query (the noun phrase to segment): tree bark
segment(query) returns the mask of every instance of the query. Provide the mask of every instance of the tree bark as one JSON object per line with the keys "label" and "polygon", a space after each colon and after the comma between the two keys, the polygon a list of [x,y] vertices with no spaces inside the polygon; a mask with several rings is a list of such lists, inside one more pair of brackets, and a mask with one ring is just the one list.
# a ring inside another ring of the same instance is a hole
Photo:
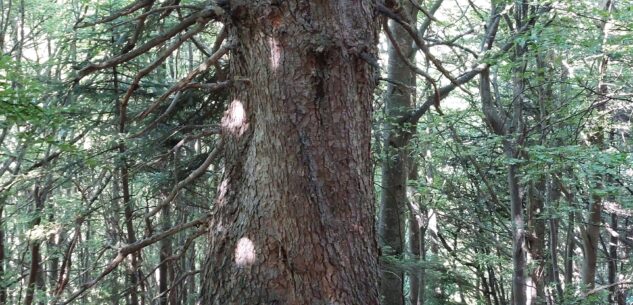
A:
{"label": "tree bark", "polygon": [[[159,280],[158,284],[159,292],[158,305],[166,305],[168,304],[173,305],[173,302],[170,302],[171,293],[169,291],[169,286],[173,280],[172,263],[172,244],[171,237],[160,240],[159,245],[160,249],[159,258],[160,265],[158,269],[159,275]],[[167,206],[162,209],[160,219],[161,217],[161,228],[164,232],[169,229],[171,225],[171,210],[170,206]]]}
{"label": "tree bark", "polygon": [[[573,284],[574,263],[573,259],[574,255],[574,251],[576,247],[575,239],[574,238],[575,234],[574,230],[575,226],[575,220],[574,211],[568,213],[568,221],[566,233],[565,253],[564,262],[564,278],[565,288],[568,289],[572,288]],[[569,199],[567,200],[571,203],[573,203],[573,200]]]}
{"label": "tree bark", "polygon": [[0,305],[8,305],[7,300],[7,291],[5,275],[5,267],[4,269],[6,257],[5,250],[5,229],[4,231],[6,221],[3,214],[6,201],[5,195],[0,195]]}
{"label": "tree bark", "polygon": [[529,257],[534,263],[532,270],[530,270],[531,286],[531,304],[540,305],[545,305],[545,227],[546,225],[543,217],[544,207],[543,193],[540,190],[545,190],[545,182],[541,180],[532,185],[529,190],[528,207],[527,211],[529,236],[527,244]]}
{"label": "tree bark", "polygon": [[[608,265],[608,277],[609,285],[611,285],[609,289],[610,293],[610,301],[615,304],[617,303],[619,289],[616,283],[617,279],[618,245],[618,237],[614,234],[610,234],[609,242]],[[612,231],[617,232],[618,228],[618,219],[617,214],[613,213],[612,212],[610,226]]]}
{"label": "tree bark", "polygon": [[377,21],[370,1],[230,1],[229,39],[237,44],[230,53],[231,74],[247,81],[233,88],[230,103],[221,124],[225,156],[225,169],[210,223],[210,248],[204,268],[201,304],[378,304],[377,245],[375,238],[372,170],[370,161],[371,107],[375,80],[372,63],[376,59]]}
{"label": "tree bark", "polygon": [[[525,305],[527,301],[526,291],[527,287],[526,280],[526,271],[527,265],[526,256],[526,252],[524,248],[525,240],[525,225],[519,187],[517,165],[511,164],[508,171],[508,179],[511,207],[511,219],[513,234],[512,253],[513,269],[512,292],[513,305]],[[506,156],[513,159],[516,155],[515,150],[511,144],[506,144]]]}
{"label": "tree bark", "polygon": [[[415,75],[401,56],[410,56],[406,60],[411,62],[414,57],[413,40],[406,30],[392,20],[388,25],[398,45],[388,44],[388,76],[389,81],[384,97],[386,115],[383,138],[384,142],[384,154],[382,164],[382,172],[379,226],[379,241],[384,258],[381,262],[381,277],[380,292],[383,305],[404,305],[404,272],[396,259],[403,259],[405,240],[405,211],[407,204],[407,171],[408,146],[412,129],[403,122],[397,123],[403,115],[407,114],[412,106],[415,95]],[[406,11],[405,15],[412,18],[413,7],[408,3],[402,7]]]}
{"label": "tree bark", "polygon": [[[129,244],[136,242],[136,235],[134,227],[134,204],[131,199],[130,187],[129,183],[130,179],[126,155],[127,149],[125,143],[121,141],[118,148],[120,158],[117,170],[118,170],[120,181],[122,203],[124,208],[124,217],[126,242]],[[127,277],[129,284],[129,305],[139,305],[138,288],[138,253],[129,254],[130,263],[127,272]],[[123,137],[127,129],[127,103],[118,98],[116,102],[117,116],[117,130]],[[116,66],[112,68],[113,75],[114,91],[117,96],[119,95],[119,75]]]}
{"label": "tree bark", "polygon": [[[409,240],[411,256],[411,259],[418,263],[422,263],[425,244],[424,243],[424,228],[419,226],[419,218],[414,215],[412,210],[409,219]],[[424,302],[424,291],[425,281],[424,274],[425,272],[423,267],[419,266],[415,266],[411,271],[409,276],[410,280],[410,284],[409,303],[413,305],[422,305]]]}
{"label": "tree bark", "polygon": [[[554,302],[552,303],[556,303],[556,300],[561,301],[563,300],[563,296],[564,294],[560,277],[560,273],[558,261],[559,227],[560,219],[556,216],[552,216],[549,220],[549,241],[550,263],[550,285],[552,281],[555,286],[556,290],[555,296],[552,292]],[[552,201],[548,199],[548,205],[552,206]],[[548,193],[552,193],[549,190]],[[551,215],[554,215],[553,211]]]}
{"label": "tree bark", "polygon": [[[510,162],[507,173],[508,191],[510,198],[512,232],[513,240],[512,245],[513,249],[512,254],[513,269],[512,290],[512,304],[517,305],[525,305],[527,301],[526,292],[526,270],[527,266],[525,246],[525,236],[526,234],[524,216],[518,173],[519,168],[517,162]],[[513,139],[506,138],[503,142],[504,154],[508,160],[515,160],[519,155],[515,132],[513,131],[520,130],[521,105],[520,101],[524,86],[524,81],[517,76],[523,73],[520,71],[515,72],[514,86],[513,90],[514,94],[514,102],[512,114],[507,119],[511,120],[510,124],[505,123],[506,119],[501,117],[502,112],[493,104],[490,85],[489,71],[486,69],[480,74],[480,91],[482,102],[482,109],[485,116],[486,122],[494,133],[501,136],[506,136],[513,135]],[[520,52],[514,56],[519,57],[524,53]],[[516,68],[521,70],[524,68]]]}
{"label": "tree bark", "polygon": [[[27,287],[24,301],[24,305],[32,305],[35,298],[36,290],[36,285],[40,279],[41,275],[41,251],[40,247],[41,241],[35,237],[30,243],[30,251],[31,259],[29,271],[29,275],[27,281]],[[31,229],[33,229],[41,223],[41,215],[47,195],[44,187],[36,186],[33,192],[33,194],[35,205],[35,217],[32,222]]]}
{"label": "tree bark", "polygon": [[[414,305],[423,305],[425,300],[426,272],[425,267],[422,265],[425,260],[426,246],[425,240],[426,230],[426,209],[422,208],[422,203],[413,198],[409,198],[409,242],[411,259],[421,265],[416,265],[409,274],[410,282],[409,304]],[[418,180],[418,168],[416,160],[409,159],[410,166],[408,179],[414,181]],[[409,186],[412,190],[409,192],[413,195],[415,186]]]}
{"label": "tree bark", "polygon": [[[600,236],[601,216],[603,208],[603,198],[594,191],[592,197],[592,201],[589,206],[587,218],[587,224],[583,231],[582,237],[583,241],[584,257],[582,269],[582,277],[585,290],[590,290],[594,288],[595,282],[598,252],[598,241]],[[598,69],[598,86],[597,90],[599,94],[597,98],[598,105],[597,110],[602,113],[606,112],[606,106],[605,104],[608,100],[608,86],[605,79],[609,61],[609,57],[606,53],[606,46],[610,28],[610,19],[614,4],[614,0],[607,0],[604,4],[604,11],[607,17],[600,25],[602,40],[601,50],[603,54],[600,61]],[[604,135],[605,129],[603,123],[600,122],[590,137],[591,144],[596,146],[602,150],[604,147]],[[598,173],[595,177],[596,190],[600,190],[604,189],[603,180],[605,176]]]}

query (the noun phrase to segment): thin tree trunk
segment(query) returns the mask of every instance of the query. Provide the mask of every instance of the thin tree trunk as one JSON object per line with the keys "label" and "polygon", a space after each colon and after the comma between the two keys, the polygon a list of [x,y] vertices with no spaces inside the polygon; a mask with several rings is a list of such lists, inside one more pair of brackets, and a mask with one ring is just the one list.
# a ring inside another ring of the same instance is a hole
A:
{"label": "thin tree trunk", "polygon": [[[191,254],[186,258],[187,266],[186,270],[196,270],[196,248],[195,241],[193,241],[191,247],[190,245],[190,250]],[[188,278],[187,280],[188,285],[186,285],[188,291],[192,294],[196,291],[196,277],[195,275]],[[191,296],[187,294],[183,294],[183,304],[191,304],[195,300]]]}
{"label": "thin tree trunk", "polygon": [[530,236],[528,240],[529,258],[534,261],[534,265],[530,273],[531,283],[529,284],[532,288],[531,304],[541,305],[545,305],[545,229],[546,225],[542,215],[544,210],[543,195],[539,190],[545,190],[545,184],[541,181],[529,189],[528,210],[528,228]]}
{"label": "thin tree trunk", "polygon": [[[480,289],[481,296],[484,300],[485,304],[492,305],[492,292],[490,283],[486,277],[484,272],[485,268],[485,264],[477,264],[475,272],[477,276],[478,280],[478,285],[476,286]],[[477,254],[485,252],[476,248],[474,250]],[[481,230],[478,231],[481,233]]]}
{"label": "thin tree trunk", "polygon": [[555,217],[551,217],[549,221],[550,236],[549,241],[550,258],[551,272],[551,279],[554,283],[556,288],[556,298],[554,299],[554,303],[558,303],[556,300],[563,300],[563,290],[562,285],[560,279],[560,274],[558,262],[559,224],[559,219]]}
{"label": "thin tree trunk", "polygon": [[[425,217],[426,213],[425,209],[420,209],[421,203],[417,202],[414,198],[409,198],[410,211],[409,214],[409,242],[411,259],[418,264],[410,271],[410,284],[409,303],[412,305],[423,305],[425,300],[425,268],[423,265],[426,251],[425,236],[426,230]],[[410,159],[409,179],[415,182],[418,178],[417,165],[415,161]],[[410,193],[414,193],[413,189]]]}
{"label": "thin tree trunk", "polygon": [[[511,218],[513,242],[512,245],[513,249],[512,254],[513,268],[512,291],[512,305],[525,305],[527,301],[526,292],[527,287],[526,274],[527,263],[526,259],[525,242],[525,224],[518,175],[518,165],[514,162],[509,162],[507,174],[508,192],[510,196]],[[495,134],[505,136],[514,135],[514,131],[521,130],[519,123],[521,115],[521,95],[523,94],[524,82],[522,78],[522,68],[518,68],[520,71],[515,71],[514,88],[514,102],[510,126],[503,122],[506,121],[500,117],[501,112],[493,106],[490,85],[489,70],[482,71],[480,78],[480,92],[482,100],[482,107],[488,124]],[[515,160],[519,155],[516,140],[506,138],[503,142],[505,156],[509,160]],[[524,53],[514,55],[518,57]]]}
{"label": "thin tree trunk", "polygon": [[[126,242],[129,244],[136,242],[134,226],[133,203],[131,199],[129,181],[129,172],[127,162],[125,157],[126,153],[126,147],[124,143],[120,143],[118,150],[121,157],[120,163],[118,167],[122,196],[124,211],[124,218],[126,233]],[[130,263],[127,276],[129,281],[130,301],[130,305],[139,305],[138,292],[138,265],[137,254],[129,255]],[[118,132],[123,135],[126,131],[127,111],[127,106],[117,99]],[[119,94],[118,85],[118,73],[116,67],[113,67],[113,74],[115,90],[115,94]]]}
{"label": "thin tree trunk", "polygon": [[[171,238],[166,238],[160,241],[160,248],[159,259],[160,265],[158,270],[159,272],[159,279],[158,284],[160,298],[158,300],[158,305],[165,305],[169,304],[169,298],[170,294],[168,291],[172,278],[172,273],[170,269],[171,265],[172,248],[171,243]],[[165,231],[171,226],[171,210],[169,206],[165,206],[161,211],[161,222],[162,230]]]}
{"label": "thin tree trunk", "polygon": [[[528,288],[526,275],[527,269],[527,264],[525,246],[526,232],[523,207],[520,193],[520,189],[518,175],[519,165],[515,162],[511,162],[508,171],[508,178],[511,207],[511,219],[513,234],[513,286],[512,291],[514,305],[523,305],[527,304],[527,297],[526,293]],[[516,43],[514,47],[514,52],[511,60],[516,61],[513,70],[512,80],[513,86],[512,112],[511,110],[510,124],[507,127],[506,132],[511,138],[504,141],[504,147],[507,160],[514,160],[520,156],[520,134],[523,130],[522,118],[524,103],[524,91],[526,87],[525,73],[527,62],[525,58],[527,51],[527,44]],[[514,9],[515,27],[520,28],[527,24],[529,6],[528,2],[524,0],[516,0]]]}
{"label": "thin tree trunk", "polygon": [[[513,236],[513,247],[512,256],[513,266],[512,293],[513,305],[525,305],[527,301],[526,292],[527,285],[526,276],[526,266],[527,268],[526,254],[524,249],[525,237],[525,227],[522,204],[520,194],[518,179],[517,165],[513,164],[509,166],[508,175],[508,180],[511,203],[511,213]],[[516,156],[515,151],[511,144],[506,144],[506,157],[513,158]]]}
{"label": "thin tree trunk", "polygon": [[[600,236],[601,216],[603,204],[603,198],[594,192],[588,211],[587,224],[584,229],[582,234],[584,254],[582,273],[584,288],[588,290],[593,289],[595,285],[598,251],[598,241]],[[601,22],[602,40],[601,50],[604,52],[598,67],[599,78],[598,91],[598,111],[603,112],[606,110],[606,106],[608,87],[604,80],[609,62],[609,58],[605,50],[609,34],[611,13],[614,5],[613,0],[607,0],[604,5],[604,10],[608,19]],[[592,134],[590,138],[591,144],[603,149],[604,147],[604,134],[605,130],[601,123]],[[596,189],[603,189],[604,187],[602,180],[604,177],[601,173],[596,176]]]}
{"label": "thin tree trunk", "polygon": [[[505,137],[503,144],[505,157],[509,160],[514,160],[520,156],[519,146],[520,132],[522,132],[522,112],[525,83],[524,74],[526,67],[525,52],[527,47],[515,42],[513,58],[516,63],[513,72],[513,96],[511,108],[511,112],[507,115],[494,104],[491,89],[489,70],[484,70],[480,75],[480,92],[482,103],[482,109],[489,127],[496,134]],[[513,243],[512,259],[513,265],[512,294],[512,305],[525,305],[527,301],[526,291],[528,287],[526,274],[527,264],[525,246],[526,230],[518,175],[519,167],[516,162],[509,162],[507,174],[508,190],[510,198],[512,233]],[[515,28],[521,28],[527,21],[529,4],[523,0],[516,0],[514,8]],[[494,14],[497,10],[493,2],[491,10]],[[482,45],[483,50],[486,46],[486,41]],[[495,31],[492,27],[489,31]]]}
{"label": "thin tree trunk", "polygon": [[[416,216],[412,213],[410,213],[409,222],[409,236],[410,254],[412,261],[416,262],[420,262],[420,256],[421,242],[420,238],[421,234],[421,229],[417,224],[418,222]],[[420,284],[422,272],[420,267],[414,266],[411,270],[409,276],[410,289],[409,298],[409,303],[414,305],[419,303],[420,289]]]}
{"label": "thin tree trunk", "polygon": [[[59,275],[59,270],[60,262],[59,258],[61,254],[61,251],[55,250],[61,248],[58,241],[62,240],[61,236],[63,233],[62,229],[59,230],[61,231],[54,234],[51,234],[46,243],[47,247],[48,256],[50,257],[48,263],[49,269],[47,273],[49,273],[48,277],[50,289],[49,290],[49,295],[53,296]],[[48,223],[55,223],[54,214],[55,208],[53,203],[49,201],[48,207],[50,210],[48,217]],[[69,189],[66,195],[70,198],[71,193]]]}
{"label": "thin tree trunk", "polygon": [[[618,305],[627,305],[626,302],[628,296],[630,296],[630,293],[627,293],[624,287],[620,287],[617,292],[616,295],[616,301]],[[625,216],[624,226],[625,230],[623,238],[628,239],[630,238],[629,230],[628,232],[627,228],[629,227],[628,215],[626,218]],[[632,248],[627,246],[623,252],[624,257],[631,257],[630,254],[630,249]],[[621,260],[620,269],[621,270],[625,269],[625,261],[627,260]]]}
{"label": "thin tree trunk", "polygon": [[[129,244],[133,244],[136,240],[133,221],[133,210],[129,187],[129,172],[126,164],[122,164],[120,168],[121,183],[123,195],[124,213],[127,242]],[[131,261],[128,272],[130,299],[130,305],[139,305],[138,294],[138,278],[137,274],[138,268],[137,254],[133,254],[129,256]],[[125,147],[121,143],[120,153],[125,155]]]}
{"label": "thin tree trunk", "polygon": [[202,305],[231,304],[359,304],[378,305],[377,247],[374,229],[373,183],[370,157],[371,113],[374,84],[374,68],[370,63],[376,59],[377,25],[371,1],[335,1],[283,1],[272,4],[268,1],[231,1],[232,21],[229,25],[229,39],[238,45],[231,50],[230,67],[231,73],[249,81],[232,89],[231,101],[221,123],[225,157],[225,169],[210,224],[210,250],[203,269]]}
{"label": "thin tree trunk", "polygon": [[[41,276],[41,270],[40,266],[41,262],[40,241],[36,239],[30,241],[30,252],[31,260],[29,270],[29,275],[27,281],[26,295],[24,301],[24,305],[29,305],[33,304],[36,291],[36,286]],[[41,224],[41,214],[44,205],[46,194],[46,190],[37,185],[33,192],[33,196],[35,203],[35,209],[34,211],[35,217],[31,225],[31,229]]]}
{"label": "thin tree trunk", "polygon": [[[80,254],[80,265],[79,270],[85,271],[80,274],[80,279],[82,283],[87,283],[90,279],[90,273],[86,271],[90,269],[91,258],[88,246],[82,246]],[[85,241],[91,240],[92,236],[92,222],[90,218],[86,218],[86,226],[85,233],[83,239]],[[88,304],[88,295],[83,293],[78,303],[83,304]],[[79,242],[81,243],[81,237]]]}
{"label": "thin tree trunk", "polygon": [[[381,263],[382,268],[380,290],[383,305],[404,305],[404,273],[397,259],[403,259],[405,240],[405,212],[407,204],[407,164],[409,149],[410,127],[396,123],[401,117],[407,113],[413,105],[413,99],[415,95],[415,75],[400,56],[410,56],[406,60],[410,60],[414,57],[413,46],[413,39],[402,27],[392,20],[389,27],[398,45],[388,44],[388,77],[390,81],[387,86],[384,98],[386,115],[384,129],[384,154],[382,164],[382,189],[380,205],[379,230],[379,241],[384,258]],[[410,2],[403,6],[406,16],[412,17],[413,8]]]}
{"label": "thin tree trunk", "polygon": [[7,300],[7,291],[5,275],[5,262],[6,258],[5,249],[5,223],[6,221],[3,214],[6,201],[5,202],[6,198],[2,195],[0,195],[0,305],[8,305]]}
{"label": "thin tree trunk", "polygon": [[575,222],[574,211],[568,213],[568,224],[566,234],[566,238],[565,261],[564,266],[565,264],[564,281],[566,289],[571,289],[573,286],[573,279],[574,267],[573,261],[575,245],[575,234],[574,230],[575,226]]}
{"label": "thin tree trunk", "polygon": [[495,305],[505,304],[505,296],[503,292],[502,291],[503,288],[498,284],[499,282],[496,278],[493,266],[488,266],[487,269],[488,278],[490,282],[490,289],[492,294],[493,300]]}
{"label": "thin tree trunk", "polygon": [[[607,269],[608,269],[608,280],[609,285],[611,285],[609,289],[610,293],[610,300],[613,304],[617,302],[617,297],[618,287],[616,284],[617,279],[618,245],[618,237],[614,234],[610,234],[609,244],[608,255],[609,256]],[[613,232],[617,232],[618,228],[618,218],[616,214],[612,212],[610,222],[610,228]]]}

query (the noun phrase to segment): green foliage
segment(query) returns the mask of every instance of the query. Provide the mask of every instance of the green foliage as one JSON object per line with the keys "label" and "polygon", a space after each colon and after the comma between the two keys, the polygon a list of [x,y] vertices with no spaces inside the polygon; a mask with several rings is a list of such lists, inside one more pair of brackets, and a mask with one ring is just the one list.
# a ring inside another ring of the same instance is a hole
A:
{"label": "green foliage", "polygon": [[35,124],[42,123],[47,116],[42,103],[38,98],[41,92],[41,88],[37,82],[22,73],[20,65],[10,57],[4,55],[0,57],[0,113],[2,116],[0,123],[5,128],[15,124],[23,125],[26,124]]}

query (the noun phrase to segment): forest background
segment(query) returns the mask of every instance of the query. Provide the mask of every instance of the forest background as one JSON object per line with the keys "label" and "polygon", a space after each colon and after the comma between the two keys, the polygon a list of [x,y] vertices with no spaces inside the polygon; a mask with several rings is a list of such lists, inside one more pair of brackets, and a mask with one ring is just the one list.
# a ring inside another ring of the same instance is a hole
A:
{"label": "forest background", "polygon": [[[345,263],[322,262],[319,250],[296,250],[306,241],[292,239],[280,246],[242,238],[226,250],[216,250],[217,217],[227,220],[232,213],[261,219],[257,229],[267,233],[288,230],[303,207],[249,211],[241,207],[219,213],[219,204],[248,204],[230,191],[226,181],[239,161],[239,137],[262,130],[275,148],[277,131],[283,148],[284,128],[299,128],[299,143],[312,171],[312,157],[353,155],[347,160],[360,168],[359,186],[370,182],[373,189],[338,197],[347,210],[334,212],[375,221],[375,228],[342,225],[337,234],[351,229],[341,262],[357,253],[368,253],[367,265],[343,286],[331,285],[335,295],[367,290],[363,304],[541,304],[633,304],[633,155],[630,141],[633,104],[633,4],[630,0],[534,1],[521,0],[349,1],[369,14],[366,40],[337,62],[338,38],[356,37],[355,28],[300,30],[291,37],[314,44],[315,69],[293,61],[283,42],[254,35],[288,22],[286,13],[312,14],[330,3],[293,1],[103,0],[0,0],[0,304],[196,304],[202,298],[214,304],[257,304],[242,287],[270,288],[264,277],[247,282],[233,281],[222,260],[249,266],[275,252],[303,275],[294,275],[295,287],[319,287],[320,268],[300,266],[312,256],[311,264],[346,269]],[[249,103],[244,110],[235,97],[261,91],[281,99],[294,92],[292,79],[309,79],[315,91],[304,91],[307,99],[337,94],[328,79],[349,70],[372,79],[354,78],[351,91],[374,97],[361,103],[367,115],[350,118],[347,111],[324,114],[322,124],[349,120],[351,143],[361,142],[349,150],[319,142],[299,123],[277,118],[275,101],[260,103],[273,124],[249,131],[244,117],[255,124]],[[258,147],[260,154],[244,161],[254,168],[272,166],[252,175],[273,189],[265,198],[276,198],[275,185],[293,182],[276,169],[292,172],[291,158]],[[285,296],[282,281],[275,304],[300,304],[307,296]],[[323,20],[355,18],[355,13],[325,9]],[[257,60],[271,70],[281,66],[279,76],[235,73],[257,71]],[[314,243],[331,238],[326,228]],[[372,151],[356,153],[366,140]],[[246,220],[236,216],[240,229]]]}

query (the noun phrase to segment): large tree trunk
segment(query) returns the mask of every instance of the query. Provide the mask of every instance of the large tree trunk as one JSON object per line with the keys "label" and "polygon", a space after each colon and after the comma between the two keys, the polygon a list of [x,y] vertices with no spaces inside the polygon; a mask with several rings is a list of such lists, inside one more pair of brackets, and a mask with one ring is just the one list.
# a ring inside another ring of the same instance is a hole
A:
{"label": "large tree trunk", "polygon": [[230,39],[237,44],[231,51],[230,67],[232,75],[243,80],[234,87],[231,100],[221,125],[225,150],[225,169],[210,225],[210,251],[203,271],[202,304],[378,304],[377,245],[375,238],[372,170],[370,161],[371,109],[374,85],[374,68],[368,62],[376,60],[377,24],[370,1],[332,1],[231,1]]}

